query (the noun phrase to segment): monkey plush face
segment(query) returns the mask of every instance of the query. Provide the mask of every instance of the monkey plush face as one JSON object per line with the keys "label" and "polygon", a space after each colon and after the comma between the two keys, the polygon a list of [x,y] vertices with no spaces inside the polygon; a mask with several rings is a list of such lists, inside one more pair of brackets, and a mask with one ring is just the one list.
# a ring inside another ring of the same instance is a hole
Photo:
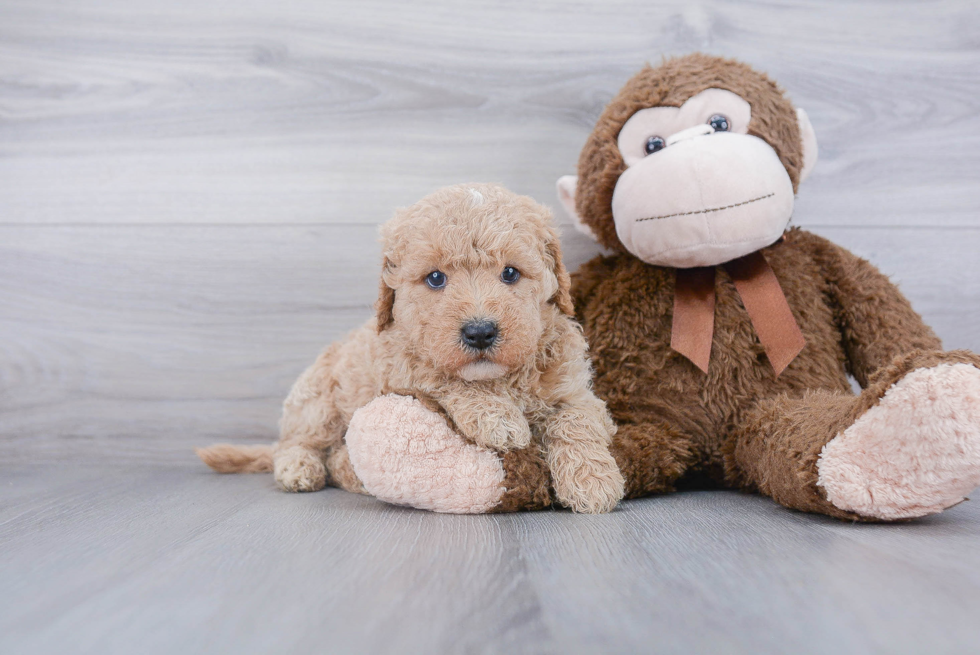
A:
{"label": "monkey plush face", "polygon": [[559,181],[559,198],[584,229],[607,248],[626,251],[650,264],[682,268],[718,265],[774,243],[784,231],[792,214],[795,190],[817,160],[816,140],[805,112],[794,109],[774,81],[738,62],[696,54],[668,61],[656,69],[648,67],[631,79],[604,111],[583,150],[577,179],[568,175]]}

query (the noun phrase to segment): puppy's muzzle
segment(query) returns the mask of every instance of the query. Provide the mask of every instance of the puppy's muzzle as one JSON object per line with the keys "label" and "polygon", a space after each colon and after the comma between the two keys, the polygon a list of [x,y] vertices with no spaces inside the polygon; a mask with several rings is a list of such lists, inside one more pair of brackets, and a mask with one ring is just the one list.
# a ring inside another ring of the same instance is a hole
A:
{"label": "puppy's muzzle", "polygon": [[481,321],[470,321],[463,325],[461,329],[461,338],[463,343],[469,347],[478,350],[485,350],[494,345],[498,337],[498,327],[496,323],[492,321],[483,320]]}

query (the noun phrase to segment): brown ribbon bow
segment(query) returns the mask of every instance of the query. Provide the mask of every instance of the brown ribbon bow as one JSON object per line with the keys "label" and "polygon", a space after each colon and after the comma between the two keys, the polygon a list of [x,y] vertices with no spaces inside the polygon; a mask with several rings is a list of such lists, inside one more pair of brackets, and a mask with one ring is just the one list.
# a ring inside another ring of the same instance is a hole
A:
{"label": "brown ribbon bow", "polygon": [[[805,344],[805,340],[793,316],[777,278],[762,253],[758,251],[724,264],[733,282],[777,377],[801,351]],[[713,335],[715,297],[715,266],[689,269],[677,269],[671,341],[671,348],[683,355],[707,374]]]}

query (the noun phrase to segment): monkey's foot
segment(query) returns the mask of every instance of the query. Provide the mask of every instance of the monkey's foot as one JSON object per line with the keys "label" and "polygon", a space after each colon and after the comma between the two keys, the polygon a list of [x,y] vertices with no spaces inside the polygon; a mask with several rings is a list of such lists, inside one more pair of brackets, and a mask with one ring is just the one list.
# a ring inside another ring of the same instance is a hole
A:
{"label": "monkey's foot", "polygon": [[345,437],[351,464],[367,492],[386,502],[444,513],[485,513],[496,507],[503,496],[505,472],[500,459],[492,452],[468,443],[450,429],[442,417],[426,408],[415,398],[391,394],[377,398],[354,413]]}
{"label": "monkey's foot", "polygon": [[913,370],[890,387],[877,404],[862,415],[848,428],[824,446],[818,462],[818,485],[824,489],[830,502],[839,508],[872,518],[886,520],[907,519],[939,512],[964,500],[966,495],[980,484],[980,369],[968,364],[956,363]]}

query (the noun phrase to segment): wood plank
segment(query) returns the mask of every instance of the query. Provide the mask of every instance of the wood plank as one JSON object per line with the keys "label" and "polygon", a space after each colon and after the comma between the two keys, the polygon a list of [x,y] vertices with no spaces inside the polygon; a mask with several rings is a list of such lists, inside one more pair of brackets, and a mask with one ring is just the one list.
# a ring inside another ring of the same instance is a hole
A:
{"label": "wood plank", "polygon": [[[47,514],[27,513],[0,532],[6,556],[0,566],[0,580],[8,591],[0,602],[1,643],[17,651],[29,644],[46,653],[69,641],[79,650],[125,651],[140,643],[142,652],[172,652],[176,648],[257,652],[306,650],[318,642],[329,644],[331,652],[396,652],[401,647],[432,645],[441,651],[474,649],[487,642],[533,644],[539,627],[524,613],[540,602],[532,591],[514,583],[514,545],[495,521],[445,516],[432,523],[426,515],[384,505],[370,498],[329,490],[321,494],[289,495],[275,491],[270,476],[219,476],[203,471],[160,470],[155,473],[95,468],[68,473],[91,482],[88,494],[73,493],[71,511]],[[19,563],[28,560],[46,575],[23,577]],[[406,632],[389,628],[417,616],[417,630]],[[57,536],[68,536],[83,549],[64,548]],[[438,540],[449,546],[446,550],[430,548]],[[476,602],[459,602],[460,591]],[[34,482],[15,475],[15,484]]]}
{"label": "wood plank", "polygon": [[555,178],[574,171],[579,150],[605,102],[644,61],[698,49],[743,59],[768,72],[809,112],[821,143],[821,163],[802,190],[799,222],[820,226],[915,225],[977,226],[980,204],[974,171],[980,169],[980,133],[971,127],[980,106],[976,75],[980,60],[973,36],[980,28],[980,14],[970,2],[918,3],[884,15],[878,2],[804,3],[792,7],[718,1],[573,4],[559,2],[468,4],[366,2],[344,8],[303,0],[272,8],[256,3],[198,3],[80,2],[68,7],[51,1],[6,0],[0,30],[0,67],[9,83],[0,88],[0,223],[166,223],[376,223],[440,185],[464,181],[497,181],[553,205]]}
{"label": "wood plank", "polygon": [[980,507],[968,502],[942,515],[903,525],[860,525],[791,512],[762,497],[726,492],[692,492],[627,502],[609,516],[581,516],[565,511],[493,516],[451,516],[408,510],[337,490],[291,495],[276,491],[269,475],[223,476],[187,467],[151,469],[98,465],[5,466],[0,469],[0,502],[8,502],[10,488],[18,489],[17,516],[0,523],[0,652],[337,652],[405,653],[410,652],[703,652],[764,653],[969,652],[980,636],[974,612],[980,599],[980,553],[972,546],[980,536]]}

